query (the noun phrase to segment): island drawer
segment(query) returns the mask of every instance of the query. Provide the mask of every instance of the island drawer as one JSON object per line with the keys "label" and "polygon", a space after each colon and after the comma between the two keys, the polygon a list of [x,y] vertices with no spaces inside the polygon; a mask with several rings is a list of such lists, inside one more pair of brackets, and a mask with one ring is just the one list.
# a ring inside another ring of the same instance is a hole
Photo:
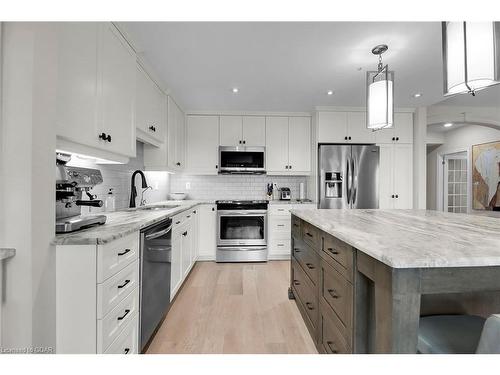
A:
{"label": "island drawer", "polygon": [[101,244],[97,246],[97,282],[101,283],[126,267],[137,259],[139,258],[139,232],[133,232],[133,233],[105,244]]}
{"label": "island drawer", "polygon": [[307,276],[304,272],[301,267],[296,261],[292,260],[292,289],[294,290],[294,294],[299,303],[302,314],[315,341],[316,341],[316,331],[319,311],[318,304],[318,298],[317,289],[310,282]]}
{"label": "island drawer", "polygon": [[292,236],[297,237],[301,237],[301,219],[296,216],[292,215],[291,222],[291,230]]}
{"label": "island drawer", "polygon": [[319,252],[321,245],[320,231],[317,228],[310,224],[304,221],[302,221],[301,225],[302,233],[304,241],[314,248],[315,250]]}
{"label": "island drawer", "polygon": [[320,274],[321,274],[320,295],[320,299],[322,299],[333,309],[332,314],[336,314],[341,323],[341,331],[348,342],[350,342],[352,329],[353,315],[353,285],[335,269],[322,259]]}
{"label": "island drawer", "polygon": [[293,256],[299,263],[302,267],[305,272],[310,279],[313,285],[318,285],[318,279],[319,261],[320,259],[317,253],[308,245],[303,241],[294,238],[293,245]]}
{"label": "island drawer", "polygon": [[139,336],[138,338],[139,324],[138,320],[139,318],[139,314],[135,314],[135,316],[128,325],[105,351],[105,354],[139,354]]}
{"label": "island drawer", "polygon": [[320,312],[318,320],[319,326],[319,345],[321,351],[327,354],[348,354],[352,353],[351,347],[341,333],[341,330],[339,329],[340,323],[335,315],[328,306],[327,307],[322,300],[320,304]]}
{"label": "island drawer", "polygon": [[351,246],[326,233],[323,233],[323,240],[322,253],[323,257],[332,264],[332,260],[334,265],[340,264],[347,272],[342,272],[348,279],[352,281],[353,265],[353,258],[354,254],[353,250]]}

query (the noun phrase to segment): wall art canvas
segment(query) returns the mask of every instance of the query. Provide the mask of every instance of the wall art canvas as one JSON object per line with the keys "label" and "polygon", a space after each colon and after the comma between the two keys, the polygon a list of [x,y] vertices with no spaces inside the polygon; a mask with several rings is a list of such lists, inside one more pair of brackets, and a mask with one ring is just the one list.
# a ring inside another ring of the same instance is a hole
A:
{"label": "wall art canvas", "polygon": [[500,211],[500,141],[476,145],[472,146],[472,183],[473,209],[482,210],[487,210]]}

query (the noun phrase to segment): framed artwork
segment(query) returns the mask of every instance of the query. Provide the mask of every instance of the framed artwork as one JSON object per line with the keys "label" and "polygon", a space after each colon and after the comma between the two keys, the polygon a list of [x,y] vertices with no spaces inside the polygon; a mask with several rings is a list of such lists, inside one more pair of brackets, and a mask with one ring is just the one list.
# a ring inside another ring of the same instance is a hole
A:
{"label": "framed artwork", "polygon": [[500,141],[476,145],[472,145],[472,208],[478,210],[487,210],[500,211]]}

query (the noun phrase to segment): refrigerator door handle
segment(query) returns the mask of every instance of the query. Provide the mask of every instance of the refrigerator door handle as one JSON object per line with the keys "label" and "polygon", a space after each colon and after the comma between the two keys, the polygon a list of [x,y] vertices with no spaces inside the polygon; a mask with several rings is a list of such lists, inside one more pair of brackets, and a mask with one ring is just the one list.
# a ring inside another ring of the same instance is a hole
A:
{"label": "refrigerator door handle", "polygon": [[350,205],[351,201],[351,185],[350,180],[351,182],[350,173],[351,175],[350,166],[351,162],[349,157],[347,157],[346,162],[346,174],[345,178],[346,184],[346,189],[347,205]]}
{"label": "refrigerator door handle", "polygon": [[351,180],[352,178],[351,185],[351,190],[352,188],[351,194],[352,204],[354,205],[356,202],[357,190],[358,184],[357,171],[357,167],[356,162],[354,158],[351,158]]}

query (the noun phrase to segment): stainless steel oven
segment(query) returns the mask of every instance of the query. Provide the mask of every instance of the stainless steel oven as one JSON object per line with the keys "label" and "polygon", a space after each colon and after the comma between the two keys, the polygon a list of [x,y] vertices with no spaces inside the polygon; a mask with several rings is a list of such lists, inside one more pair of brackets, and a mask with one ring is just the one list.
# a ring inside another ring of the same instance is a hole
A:
{"label": "stainless steel oven", "polygon": [[267,201],[217,201],[217,246],[216,261],[221,262],[232,262],[263,261],[267,261]]}

